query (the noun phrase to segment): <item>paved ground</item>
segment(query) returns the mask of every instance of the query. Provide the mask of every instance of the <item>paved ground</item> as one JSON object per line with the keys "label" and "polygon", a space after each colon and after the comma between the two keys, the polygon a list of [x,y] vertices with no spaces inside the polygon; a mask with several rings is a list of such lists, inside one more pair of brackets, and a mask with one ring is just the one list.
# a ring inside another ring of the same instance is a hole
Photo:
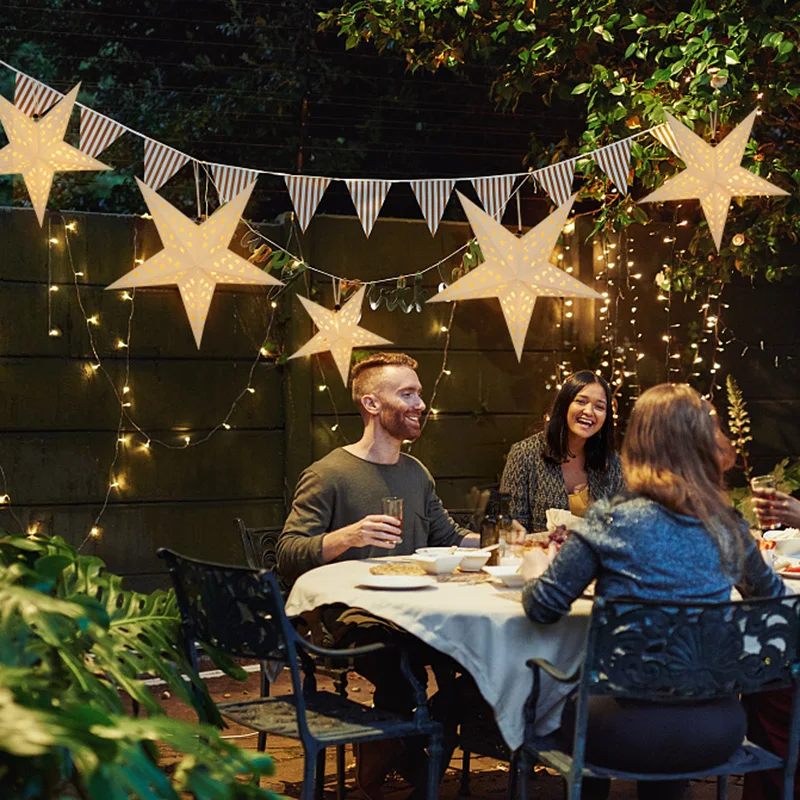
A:
{"label": "paved ground", "polygon": [[[276,766],[275,775],[261,784],[285,796],[296,799],[299,795],[302,777],[303,753],[297,742],[277,737],[268,737],[267,752],[274,758]],[[473,757],[471,767],[471,797],[477,800],[500,800],[506,794],[508,765],[489,758]],[[216,702],[232,701],[256,697],[259,691],[257,673],[251,673],[246,685],[224,677],[209,680],[208,685]],[[532,800],[563,800],[562,780],[540,768],[531,781],[529,796]],[[461,758],[461,752],[457,750],[441,788],[440,797],[444,800],[454,800],[458,798]],[[360,702],[370,702],[371,685],[353,673],[349,682],[350,697]],[[245,729],[234,725],[225,731],[225,736],[230,736],[243,748],[256,749],[256,737]],[[409,791],[408,785],[399,777],[392,777],[385,787],[386,800],[404,800]],[[691,800],[711,800],[716,797],[716,784],[709,782],[694,782],[692,788]],[[614,782],[610,800],[635,800],[636,792],[634,783]],[[329,753],[325,787],[327,800],[335,800],[335,766],[333,753]],[[346,778],[349,798],[356,800],[362,796],[354,786],[352,752],[348,747]],[[193,715],[174,699],[164,699],[163,703],[171,716],[193,719]],[[741,800],[741,779],[737,777],[731,780],[729,787],[729,800]],[[289,690],[285,671],[274,686],[274,694]],[[324,678],[319,679],[320,688],[331,688]]]}

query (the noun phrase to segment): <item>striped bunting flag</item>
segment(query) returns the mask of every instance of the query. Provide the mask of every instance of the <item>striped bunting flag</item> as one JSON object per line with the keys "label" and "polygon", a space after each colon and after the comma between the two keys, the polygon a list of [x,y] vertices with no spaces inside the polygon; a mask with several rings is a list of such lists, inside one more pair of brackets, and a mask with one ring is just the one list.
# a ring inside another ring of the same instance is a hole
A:
{"label": "striped bunting flag", "polygon": [[35,115],[40,115],[64,96],[56,91],[34,79],[17,72],[15,84],[15,105],[24,113],[30,116]]}
{"label": "striped bunting flag", "polygon": [[681,156],[680,147],[668,123],[664,123],[651,129],[650,132],[656,139],[676,155]]}
{"label": "striped bunting flag", "polygon": [[122,135],[126,131],[125,127],[109,118],[95,112],[87,108],[81,108],[80,123],[80,136],[79,149],[91,157],[96,157]]}
{"label": "striped bunting flag", "polygon": [[241,192],[249,185],[257,180],[259,171],[224,165],[214,164],[211,168],[214,183],[221,203],[226,203]]}
{"label": "striped bunting flag", "polygon": [[146,138],[144,148],[144,182],[154,190],[157,190],[175,174],[182,166],[188,162],[189,157],[173,149],[154,140]]}
{"label": "striped bunting flag", "polygon": [[497,219],[501,219],[515,182],[516,174],[474,178],[472,182],[485,211],[490,216]]}
{"label": "striped bunting flag", "polygon": [[545,191],[559,207],[569,200],[571,195],[575,164],[575,160],[569,160],[551,165],[535,172],[534,176]]}
{"label": "striped bunting flag", "polygon": [[456,179],[435,179],[411,181],[410,184],[426,220],[431,234],[435,235],[456,181]]}
{"label": "striped bunting flag", "polygon": [[375,221],[379,213],[388,192],[391,187],[391,181],[384,180],[344,179],[348,187],[366,236],[369,237]]}
{"label": "striped bunting flag", "polygon": [[330,182],[330,178],[314,176],[285,175],[286,184],[302,231],[305,231],[319,204]]}
{"label": "striped bunting flag", "polygon": [[631,140],[627,139],[612,144],[595,151],[594,156],[595,161],[612,181],[622,196],[627,195],[628,177],[630,166]]}

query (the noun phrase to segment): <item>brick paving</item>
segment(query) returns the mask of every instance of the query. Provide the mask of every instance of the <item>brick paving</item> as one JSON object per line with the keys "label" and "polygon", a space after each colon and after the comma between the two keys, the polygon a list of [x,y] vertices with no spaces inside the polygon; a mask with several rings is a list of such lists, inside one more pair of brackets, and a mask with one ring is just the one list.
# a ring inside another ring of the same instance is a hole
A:
{"label": "brick paving", "polygon": [[[262,785],[290,798],[299,798],[302,776],[303,753],[298,742],[277,737],[268,737],[267,751],[275,760],[275,775],[262,781]],[[471,763],[471,797],[475,800],[498,800],[506,794],[508,765],[489,758],[473,756]],[[208,686],[216,702],[252,699],[259,695],[258,673],[251,673],[246,684],[223,677],[208,680]],[[541,768],[536,770],[530,785],[529,797],[533,800],[563,800],[563,784],[560,778]],[[453,800],[462,797],[458,794],[460,777],[461,753],[457,750],[441,786],[440,799]],[[370,703],[372,685],[353,673],[349,686],[350,697],[359,702]],[[244,749],[256,749],[256,737],[246,729],[232,724],[224,733]],[[383,789],[387,800],[404,800],[410,791],[408,785],[399,776],[392,776]],[[691,800],[713,800],[716,796],[716,783],[708,781],[697,781],[692,783]],[[635,784],[614,781],[612,785],[611,800],[636,800]],[[334,753],[329,751],[325,782],[325,800],[335,800],[335,772]],[[346,770],[347,797],[356,800],[362,797],[354,785],[352,751],[347,747]],[[161,701],[170,716],[187,719],[195,718],[193,713],[174,699],[168,698]],[[737,775],[729,782],[729,800],[741,800],[741,778]],[[274,693],[279,694],[288,690],[288,677],[285,671],[274,685]],[[321,677],[318,681],[320,688],[331,690],[330,682]]]}

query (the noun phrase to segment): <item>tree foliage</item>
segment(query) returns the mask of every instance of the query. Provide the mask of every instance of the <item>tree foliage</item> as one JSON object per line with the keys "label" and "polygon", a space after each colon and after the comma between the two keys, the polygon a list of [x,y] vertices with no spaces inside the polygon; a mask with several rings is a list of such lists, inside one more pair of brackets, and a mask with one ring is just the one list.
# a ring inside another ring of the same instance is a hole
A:
{"label": "tree foliage", "polygon": [[[585,115],[585,128],[579,138],[567,131],[560,144],[544,147],[532,140],[529,164],[539,167],[616,140],[663,122],[666,109],[711,141],[718,141],[758,104],[762,111],[742,164],[793,193],[800,179],[800,54],[800,4],[775,0],[754,4],[741,0],[671,4],[593,0],[580,3],[554,0],[349,0],[333,10],[321,13],[323,28],[337,28],[351,49],[366,42],[385,55],[404,57],[410,70],[459,72],[476,63],[491,67],[494,77],[489,90],[497,104],[509,110],[541,101],[554,113],[577,104]],[[786,199],[747,198],[729,218],[722,252],[717,256],[702,215],[696,212],[694,234],[669,269],[672,290],[694,291],[699,285],[728,280],[736,272],[776,279],[793,266],[787,243],[795,243],[800,229],[800,206],[795,196]],[[597,231],[616,230],[665,212],[650,209],[646,212],[612,192],[598,168],[588,159],[578,165],[586,178],[581,197],[597,205]],[[659,184],[681,167],[676,158],[662,147],[642,139],[634,142],[632,160],[635,175],[634,196]]]}
{"label": "tree foliage", "polygon": [[[272,798],[271,794],[237,778],[272,772],[272,762],[266,755],[245,753],[223,739],[216,727],[206,723],[193,724],[167,718],[142,679],[143,673],[161,677],[176,695],[195,708],[201,719],[218,724],[220,717],[203,684],[180,650],[180,619],[173,593],[160,591],[147,595],[123,590],[120,577],[105,573],[100,559],[80,555],[59,537],[10,535],[0,531],[0,796],[11,798],[53,798],[73,795],[100,800],[176,800],[185,791],[200,799]],[[183,755],[171,775],[159,765],[157,743],[166,744]],[[148,713],[147,719],[126,716],[119,690],[138,701]],[[220,664],[233,673],[235,666]]]}

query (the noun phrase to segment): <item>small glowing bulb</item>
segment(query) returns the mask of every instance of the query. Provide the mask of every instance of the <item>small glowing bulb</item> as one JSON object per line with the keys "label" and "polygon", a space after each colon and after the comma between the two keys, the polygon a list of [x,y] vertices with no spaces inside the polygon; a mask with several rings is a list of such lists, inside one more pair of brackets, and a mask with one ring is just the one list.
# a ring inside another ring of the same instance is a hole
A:
{"label": "small glowing bulb", "polygon": [[90,365],[92,370],[96,371],[97,370],[100,368],[100,364],[99,362],[97,363],[93,363]]}
{"label": "small glowing bulb", "polygon": [[84,276],[84,272],[82,271],[75,271],[74,274],[77,277],[82,277]]}
{"label": "small glowing bulb", "polygon": [[129,438],[127,435],[123,435],[118,438],[118,442],[121,444],[126,445],[128,442]]}
{"label": "small glowing bulb", "polygon": [[441,326],[440,327],[440,332],[442,332],[443,333],[448,331],[448,330],[447,326],[443,325]]}
{"label": "small glowing bulb", "polygon": [[118,480],[115,480],[110,483],[110,487],[113,488],[117,488],[121,485],[120,484]]}
{"label": "small glowing bulb", "polygon": [[122,404],[122,408],[128,408],[132,406],[131,402],[127,401],[123,403]]}
{"label": "small glowing bulb", "polygon": [[49,330],[48,335],[51,337],[59,337],[63,334],[59,328],[54,327]]}
{"label": "small glowing bulb", "polygon": [[670,337],[666,334],[661,337],[663,342],[668,342],[670,341]]}
{"label": "small glowing bulb", "polygon": [[337,430],[338,430],[339,425],[340,424],[336,423],[335,424],[331,426],[331,431],[334,432]]}
{"label": "small glowing bulb", "polygon": [[270,305],[271,305],[271,308],[275,309],[278,307],[278,303],[276,301],[272,301]]}
{"label": "small glowing bulb", "polygon": [[59,242],[59,240],[57,238],[53,237],[54,238],[50,238],[49,241],[52,244],[58,244]]}
{"label": "small glowing bulb", "polygon": [[[642,360],[645,356],[645,354],[640,352],[640,353],[637,354],[637,361],[640,360]],[[641,334],[640,335],[641,337]]]}
{"label": "small glowing bulb", "polygon": [[100,324],[99,317],[98,315],[94,315],[87,318],[87,324],[97,326]]}
{"label": "small glowing bulb", "polygon": [[268,356],[270,351],[265,347],[261,347],[259,353],[263,356]]}
{"label": "small glowing bulb", "polygon": [[323,392],[327,389],[327,386],[325,384],[321,384],[319,385],[318,386],[318,391]]}
{"label": "small glowing bulb", "polygon": [[565,313],[565,317],[568,318],[568,319],[573,317],[573,312],[569,311]]}
{"label": "small glowing bulb", "polygon": [[49,286],[49,291],[52,293],[59,291],[59,287],[57,285],[53,284]]}
{"label": "small glowing bulb", "polygon": [[573,306],[573,301],[571,300],[566,300],[565,302],[565,306],[569,307]]}
{"label": "small glowing bulb", "polygon": [[256,388],[250,387],[248,386],[246,389],[249,393],[254,394],[256,390],[254,389]]}
{"label": "small glowing bulb", "polygon": [[571,268],[571,266],[566,269],[567,274],[568,273],[572,273],[574,271],[572,266]]}
{"label": "small glowing bulb", "polygon": [[65,225],[66,230],[75,231],[77,227],[75,222],[73,220]]}
{"label": "small glowing bulb", "polygon": [[121,299],[124,301],[130,301],[134,298],[132,296],[129,292],[125,291],[121,294]]}
{"label": "small glowing bulb", "polygon": [[450,374],[451,376],[452,372],[450,369],[444,369],[443,372],[444,374],[449,376]]}
{"label": "small glowing bulb", "polygon": [[225,430],[229,430],[231,429],[231,425],[228,423],[223,421],[222,426]]}
{"label": "small glowing bulb", "polygon": [[150,441],[149,439],[142,443],[142,448],[145,449],[149,449],[150,447]]}
{"label": "small glowing bulb", "polygon": [[431,407],[430,412],[431,414],[435,416],[438,415],[439,411],[438,409],[432,408]]}
{"label": "small glowing bulb", "polygon": [[143,264],[145,259],[139,258],[134,259],[134,260],[136,264]]}
{"label": "small glowing bulb", "polygon": [[90,536],[91,536],[95,538],[99,537],[101,535],[102,529],[99,527],[95,525],[90,530]]}
{"label": "small glowing bulb", "polygon": [[187,435],[183,437],[185,444],[186,445],[188,446],[191,440],[190,436]]}
{"label": "small glowing bulb", "polygon": [[123,349],[128,347],[127,343],[121,340],[118,340],[116,344],[116,348],[119,349]]}
{"label": "small glowing bulb", "polygon": [[0,504],[6,504],[10,502],[10,498],[8,494],[2,494],[4,495],[0,495]]}

